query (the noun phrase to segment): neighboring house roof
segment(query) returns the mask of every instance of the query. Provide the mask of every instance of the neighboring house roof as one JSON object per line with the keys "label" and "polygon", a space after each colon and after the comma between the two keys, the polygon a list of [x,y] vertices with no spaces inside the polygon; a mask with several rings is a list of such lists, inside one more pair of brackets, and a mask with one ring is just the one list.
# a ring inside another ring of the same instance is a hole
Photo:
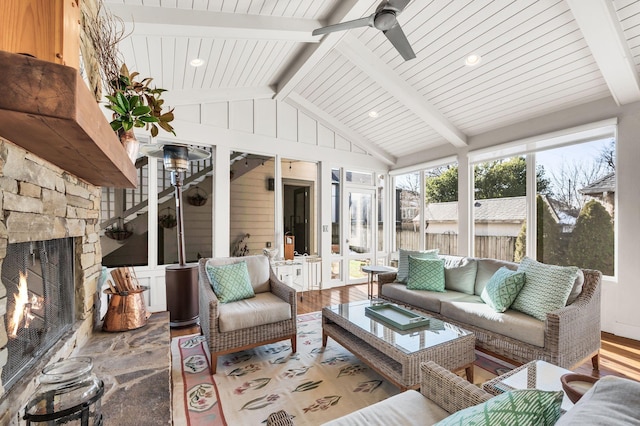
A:
{"label": "neighboring house roof", "polygon": [[[476,200],[474,204],[474,215],[476,222],[521,222],[525,220],[526,216],[526,197],[520,197],[500,198],[490,199]],[[458,202],[446,202],[444,203],[429,203],[426,207],[426,217],[428,222],[442,222],[457,221],[458,215]],[[413,219],[413,221],[420,222],[420,214]]]}
{"label": "neighboring house roof", "polygon": [[[477,222],[523,222],[526,218],[526,197],[520,197],[500,198],[476,200],[474,206],[474,217]],[[429,203],[426,207],[426,217],[428,222],[456,222],[458,217],[458,202],[445,202],[443,203]],[[570,214],[552,207],[552,214],[558,223],[565,225],[575,225],[576,218]],[[545,196],[545,201],[550,205],[553,200]],[[417,215],[412,221],[419,222],[421,216]]]}
{"label": "neighboring house roof", "polygon": [[606,192],[611,193],[615,192],[616,184],[616,177],[615,172],[613,172],[579,190],[580,193],[585,194],[601,194]]}

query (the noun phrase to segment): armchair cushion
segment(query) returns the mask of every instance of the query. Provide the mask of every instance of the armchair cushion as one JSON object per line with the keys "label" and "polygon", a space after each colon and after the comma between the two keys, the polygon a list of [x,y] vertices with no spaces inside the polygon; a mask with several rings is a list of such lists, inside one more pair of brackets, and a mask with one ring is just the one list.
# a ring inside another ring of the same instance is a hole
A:
{"label": "armchair cushion", "polygon": [[239,262],[234,264],[223,265],[215,266],[207,265],[206,270],[214,292],[222,304],[254,297],[255,295],[250,280],[246,262]]}
{"label": "armchair cushion", "polygon": [[252,288],[253,286],[254,293],[269,292],[270,290],[270,267],[268,258],[263,255],[252,255],[254,256],[218,258],[211,258],[206,261],[206,266],[213,266],[226,265],[244,262],[246,263]]}
{"label": "armchair cushion", "polygon": [[284,301],[272,293],[267,292],[255,294],[255,297],[234,302],[219,305],[219,314],[218,319],[220,332],[227,332],[244,329],[291,319],[292,317],[290,304]]}

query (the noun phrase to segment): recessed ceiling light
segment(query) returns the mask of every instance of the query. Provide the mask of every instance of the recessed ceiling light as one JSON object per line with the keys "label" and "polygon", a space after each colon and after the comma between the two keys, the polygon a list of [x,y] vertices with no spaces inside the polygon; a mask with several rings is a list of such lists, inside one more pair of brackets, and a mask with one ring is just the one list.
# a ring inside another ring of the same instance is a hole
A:
{"label": "recessed ceiling light", "polygon": [[196,67],[202,66],[205,62],[203,59],[199,58],[196,58],[190,61],[190,65]]}
{"label": "recessed ceiling light", "polygon": [[481,61],[481,56],[477,54],[470,54],[465,60],[465,65],[470,67],[478,65]]}
{"label": "recessed ceiling light", "polygon": [[379,117],[379,113],[377,111],[373,110],[368,113],[369,117],[374,118],[375,118]]}

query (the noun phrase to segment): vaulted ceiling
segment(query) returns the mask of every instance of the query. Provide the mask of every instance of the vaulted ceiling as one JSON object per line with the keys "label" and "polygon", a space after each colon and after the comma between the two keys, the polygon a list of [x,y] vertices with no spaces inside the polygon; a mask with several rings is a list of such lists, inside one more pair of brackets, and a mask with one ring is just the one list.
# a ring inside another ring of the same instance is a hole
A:
{"label": "vaulted ceiling", "polygon": [[[405,62],[381,32],[367,27],[317,36],[311,34],[314,28],[369,16],[376,10],[380,0],[105,0],[110,11],[124,20],[134,32],[119,46],[129,67],[154,78],[155,84],[169,90],[166,97],[171,106],[225,100],[271,98],[289,103],[334,129],[367,151],[391,163],[422,150],[448,143],[464,148],[470,136],[597,99],[611,97],[620,105],[640,101],[640,1],[618,0],[412,0],[397,18],[418,57]],[[468,67],[464,62],[471,53],[482,56],[478,66]],[[205,61],[199,68],[188,64],[195,57]],[[368,114],[373,110],[379,114],[375,119]]]}

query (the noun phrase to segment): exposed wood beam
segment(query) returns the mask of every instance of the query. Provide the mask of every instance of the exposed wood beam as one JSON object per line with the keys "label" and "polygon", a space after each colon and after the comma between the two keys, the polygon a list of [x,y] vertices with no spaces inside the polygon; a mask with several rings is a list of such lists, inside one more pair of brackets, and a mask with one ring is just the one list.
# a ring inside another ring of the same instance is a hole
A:
{"label": "exposed wood beam", "polygon": [[[280,101],[285,99],[294,89],[297,84],[320,62],[324,56],[338,44],[347,32],[336,32],[325,35],[318,44],[311,45],[306,47],[287,69],[285,73],[279,80],[276,90],[275,99]],[[373,5],[379,2],[376,0],[341,0],[329,22],[320,24],[316,28],[321,27],[329,23],[336,23],[363,18]]]}
{"label": "exposed wood beam", "polygon": [[612,1],[608,0],[568,0],[568,4],[576,20],[614,99],[618,105],[623,105],[640,100],[640,80],[636,71],[634,60]]}
{"label": "exposed wood beam", "polygon": [[274,40],[317,43],[321,37],[311,35],[312,30],[320,26],[320,21],[316,20],[229,13],[224,13],[185,9],[139,6],[109,3],[108,7],[112,14],[119,17],[125,21],[127,31],[135,30],[135,35],[168,36],[214,37],[220,39],[249,39]]}
{"label": "exposed wood beam", "polygon": [[384,89],[406,106],[410,110],[419,117],[454,146],[463,147],[467,146],[467,136],[455,126],[439,111],[391,68],[354,36],[346,35],[341,43],[337,45],[337,50]]}
{"label": "exposed wood beam", "polygon": [[206,89],[172,90],[162,94],[166,104],[171,106],[225,101],[230,101],[256,99],[268,99],[272,98],[275,92],[271,87],[256,87],[251,88]]}
{"label": "exposed wood beam", "polygon": [[297,93],[291,92],[286,99],[285,102],[307,113],[332,130],[344,136],[350,141],[374,157],[390,165],[395,165],[397,159],[371,142],[364,138],[356,132],[319,108]]}

